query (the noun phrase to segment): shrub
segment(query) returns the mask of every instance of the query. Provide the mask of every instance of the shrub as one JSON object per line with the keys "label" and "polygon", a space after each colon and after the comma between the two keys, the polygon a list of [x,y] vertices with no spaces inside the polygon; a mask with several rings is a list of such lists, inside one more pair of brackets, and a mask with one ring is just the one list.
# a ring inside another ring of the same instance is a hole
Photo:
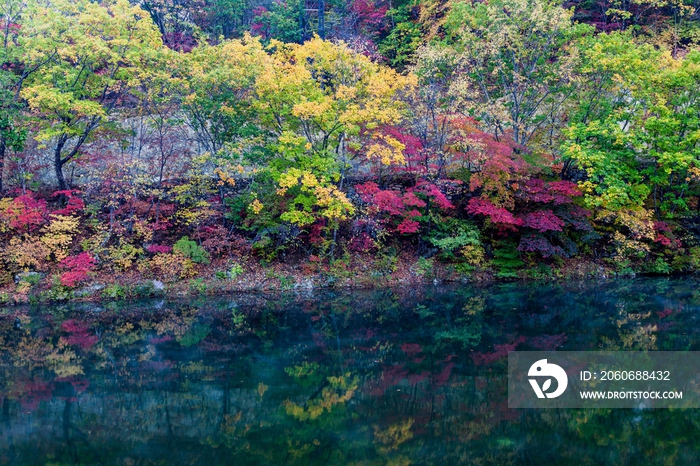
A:
{"label": "shrub", "polygon": [[0,249],[0,255],[5,262],[9,265],[14,272],[25,270],[29,270],[42,271],[47,269],[48,263],[47,258],[50,253],[49,249],[40,239],[27,236],[22,237],[14,237],[10,239],[9,244],[6,244],[3,249]]}
{"label": "shrub", "polygon": [[206,293],[207,289],[207,285],[204,282],[202,278],[198,278],[196,279],[190,280],[189,285],[190,290],[198,294],[202,294]]}
{"label": "shrub", "polygon": [[433,275],[434,264],[433,260],[423,257],[419,257],[415,265],[415,271],[417,275],[424,277],[429,277]]}
{"label": "shrub", "polygon": [[232,266],[228,273],[229,278],[233,280],[242,275],[244,271],[243,267],[240,264],[236,263],[232,265]]}
{"label": "shrub", "polygon": [[215,271],[215,277],[220,280],[235,280],[238,276],[242,275],[244,271],[243,267],[239,264],[235,262],[228,271]]}
{"label": "shrub", "polygon": [[106,286],[102,292],[102,296],[106,298],[113,299],[125,299],[127,295],[126,288],[121,286],[118,284],[111,284]]}
{"label": "shrub", "polygon": [[478,228],[470,221],[453,218],[446,218],[444,219],[435,217],[433,230],[427,239],[431,244],[440,250],[440,256],[442,259],[453,260],[457,258],[456,252],[464,250],[464,248],[469,247],[468,252],[470,255],[472,250],[477,251],[483,251]]}
{"label": "shrub", "polygon": [[87,279],[89,272],[91,272],[95,266],[96,262],[89,253],[84,252],[76,256],[71,256],[67,257],[61,261],[61,266],[68,270],[60,276],[60,281],[63,286],[70,287],[74,287],[81,282]]}
{"label": "shrub", "polygon": [[109,248],[109,257],[116,268],[124,271],[130,269],[136,261],[140,255],[144,253],[143,249],[134,246],[130,244],[123,244],[118,247],[113,247]]}
{"label": "shrub", "polygon": [[654,262],[649,262],[645,268],[647,273],[664,274],[669,274],[673,271],[671,267],[662,257],[657,257]]}
{"label": "shrub", "polygon": [[154,244],[151,244],[147,246],[147,251],[152,254],[164,253],[168,253],[172,252],[173,248],[171,246]]}
{"label": "shrub", "polygon": [[193,262],[199,264],[209,264],[209,253],[201,247],[194,241],[190,240],[188,236],[184,236],[174,244],[173,251],[182,255]]}
{"label": "shrub", "polygon": [[515,244],[509,242],[505,243],[500,243],[494,248],[492,264],[496,269],[496,276],[500,278],[517,278],[517,269],[524,265],[524,263],[520,258],[517,250]]}

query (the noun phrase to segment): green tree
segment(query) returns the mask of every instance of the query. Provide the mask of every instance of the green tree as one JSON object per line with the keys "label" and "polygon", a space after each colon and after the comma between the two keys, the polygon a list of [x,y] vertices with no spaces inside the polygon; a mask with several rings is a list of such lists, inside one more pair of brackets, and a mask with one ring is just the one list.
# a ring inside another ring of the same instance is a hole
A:
{"label": "green tree", "polygon": [[185,78],[183,109],[202,149],[213,155],[242,153],[246,143],[259,134],[256,111],[254,107],[256,78],[261,74],[269,57],[259,40],[247,36],[241,40],[230,40],[214,46],[203,44],[182,58],[181,65]]}
{"label": "green tree", "polygon": [[568,127],[564,155],[586,172],[587,179],[582,185],[587,193],[586,200],[591,207],[612,211],[652,208],[657,218],[682,213],[687,210],[686,198],[697,189],[700,172],[700,112],[698,108],[700,93],[696,84],[700,78],[700,52],[692,51],[684,58],[674,59],[669,51],[659,50],[649,45],[637,45],[627,32],[596,36],[585,44],[582,71],[584,77],[590,77],[589,86],[572,115],[575,121]]}
{"label": "green tree", "polygon": [[572,12],[562,8],[559,1],[551,0],[493,0],[488,2],[455,2],[445,19],[446,43],[460,64],[451,77],[451,90],[457,98],[462,99],[465,111],[486,123],[487,129],[498,137],[508,135],[519,145],[539,144],[551,148],[552,133],[560,122],[562,107],[575,89],[575,70],[578,60],[578,51],[575,45],[578,38],[592,30],[589,26],[572,24]]}
{"label": "green tree", "polygon": [[31,60],[26,59],[26,51],[18,42],[18,36],[21,29],[21,17],[26,8],[26,2],[19,0],[6,0],[0,3],[0,9],[2,32],[2,47],[0,51],[0,63],[4,64],[0,70],[0,194],[3,190],[3,180],[5,160],[8,151],[22,151],[27,133],[21,122],[23,103],[20,97],[20,92],[24,83],[28,77],[46,63],[47,59]]}

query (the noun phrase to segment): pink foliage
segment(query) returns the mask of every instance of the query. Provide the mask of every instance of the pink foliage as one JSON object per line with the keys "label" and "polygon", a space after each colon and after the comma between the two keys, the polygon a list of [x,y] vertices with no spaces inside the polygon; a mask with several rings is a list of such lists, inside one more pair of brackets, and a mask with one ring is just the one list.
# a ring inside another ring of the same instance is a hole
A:
{"label": "pink foliage", "polygon": [[362,232],[357,235],[352,237],[348,244],[348,248],[353,252],[363,253],[367,253],[375,249],[376,245],[370,236],[366,232]]}
{"label": "pink foliage", "polygon": [[679,240],[674,238],[673,229],[671,225],[666,222],[661,221],[657,221],[653,223],[654,230],[657,232],[654,242],[658,243],[666,247],[676,248],[681,246],[683,244]]}
{"label": "pink foliage", "polygon": [[254,19],[251,25],[251,33],[264,39],[267,38],[267,34],[268,32],[263,21],[264,17],[268,11],[264,6],[257,6],[253,8],[253,13]]}
{"label": "pink foliage", "polygon": [[412,357],[416,355],[421,352],[422,352],[422,347],[420,344],[412,343],[405,343],[401,345],[401,349],[408,357]]}
{"label": "pink foliage", "polygon": [[42,380],[36,377],[30,378],[20,378],[13,383],[7,394],[9,398],[19,400],[23,410],[31,411],[37,408],[40,402],[52,399],[52,392],[55,387],[53,383]]}
{"label": "pink foliage", "polygon": [[385,17],[388,10],[388,6],[377,6],[377,2],[370,0],[354,0],[350,7],[350,9],[357,15],[361,27],[377,30],[380,30]]}
{"label": "pink foliage", "polygon": [[95,259],[87,252],[83,252],[77,256],[71,256],[67,257],[60,262],[61,266],[68,270],[61,275],[60,280],[63,285],[69,287],[73,287],[85,280],[96,265]]}
{"label": "pink foliage", "polygon": [[170,341],[174,339],[174,337],[170,335],[163,335],[165,336],[156,337],[152,337],[149,339],[149,343],[154,345],[164,343]]}
{"label": "pink foliage", "polygon": [[423,146],[420,138],[407,133],[400,128],[394,126],[385,128],[383,132],[387,135],[392,137],[402,143],[405,147],[404,154],[407,158],[412,159],[420,154],[423,149]]}
{"label": "pink foliage", "polygon": [[152,254],[164,253],[168,253],[172,252],[172,246],[153,244],[151,244],[147,246],[147,251]]}
{"label": "pink foliage", "polygon": [[490,200],[481,198],[472,198],[469,202],[466,210],[473,215],[483,215],[489,218],[492,223],[515,226],[520,226],[522,223],[522,219],[517,218],[505,208],[496,207]]}
{"label": "pink foliage", "polygon": [[395,191],[383,190],[385,191],[380,191],[374,195],[374,202],[379,210],[390,214],[399,216],[403,214],[404,206],[403,200]]}
{"label": "pink foliage", "polygon": [[368,212],[372,215],[385,214],[389,217],[384,219],[384,223],[389,223],[396,225],[395,230],[402,234],[413,234],[419,232],[420,224],[417,220],[423,217],[423,213],[418,209],[427,208],[429,199],[436,207],[443,209],[450,209],[454,207],[447,197],[435,184],[422,181],[403,193],[393,190],[381,190],[377,184],[372,182],[356,185],[355,189],[364,203],[368,204]]}
{"label": "pink foliage", "polygon": [[62,191],[57,191],[52,194],[52,197],[63,196],[67,196],[67,203],[65,207],[56,211],[52,212],[52,215],[70,215],[79,212],[84,209],[85,206],[83,200],[76,195],[80,192],[77,190],[64,190]]}
{"label": "pink foliage", "polygon": [[577,184],[570,181],[563,181],[549,182],[548,184],[551,191],[555,192],[568,197],[575,197],[582,196],[582,193],[579,189]]}
{"label": "pink foliage", "polygon": [[437,386],[441,386],[445,385],[448,381],[451,374],[452,370],[455,366],[455,363],[449,361],[443,368],[440,373],[434,376],[433,382]]}
{"label": "pink foliage", "polygon": [[517,196],[527,202],[546,203],[552,203],[556,205],[567,204],[571,203],[573,197],[581,196],[582,194],[575,183],[568,181],[547,182],[537,178],[533,178],[522,182]]}
{"label": "pink foliage", "polygon": [[163,41],[166,46],[173,50],[180,52],[189,53],[197,46],[197,41],[192,35],[177,31],[168,31],[163,36]]}
{"label": "pink foliage", "polygon": [[397,231],[403,234],[413,234],[419,231],[420,224],[414,220],[404,219],[397,227]]}
{"label": "pink foliage", "polygon": [[433,200],[434,203],[440,208],[444,210],[448,210],[454,208],[454,206],[445,195],[435,184],[423,181],[420,181],[414,189],[414,192],[422,193]]}
{"label": "pink foliage", "polygon": [[409,192],[404,195],[402,199],[404,206],[417,207],[421,208],[427,205],[424,201],[420,199],[412,192]]}
{"label": "pink foliage", "polygon": [[431,373],[428,371],[423,371],[417,374],[410,374],[406,377],[408,381],[411,386],[414,386],[426,380],[430,377]]}
{"label": "pink foliage", "polygon": [[470,178],[470,190],[475,191],[482,189],[489,192],[498,192],[532,171],[532,167],[521,157],[514,153],[512,141],[497,140],[491,135],[474,128],[467,139],[474,148],[462,154],[468,163],[478,169]]}
{"label": "pink foliage", "polygon": [[23,194],[14,199],[10,205],[2,212],[0,212],[0,218],[4,218],[8,222],[10,227],[14,229],[21,230],[33,231],[45,223],[48,213],[46,203],[43,199],[36,199],[31,191],[26,194]]}
{"label": "pink foliage", "polygon": [[385,394],[386,390],[398,384],[407,377],[408,371],[403,363],[402,364],[394,365],[384,368],[381,378],[379,381],[378,386],[374,387],[370,390],[370,394],[374,396],[381,396]]}
{"label": "pink foliage", "polygon": [[654,242],[658,243],[666,247],[677,248],[681,246],[681,242],[677,239],[669,238],[669,237],[662,234],[657,234],[656,239],[655,237]]}
{"label": "pink foliage", "polygon": [[567,339],[566,335],[563,333],[559,334],[553,335],[541,335],[537,337],[532,338],[530,342],[530,346],[537,348],[544,351],[551,351],[562,345]]}
{"label": "pink foliage", "polygon": [[356,185],[355,188],[356,192],[359,194],[364,202],[371,202],[373,196],[381,190],[377,184],[378,183],[370,182],[365,182],[367,183]]}
{"label": "pink foliage", "polygon": [[670,225],[666,222],[660,221],[655,221],[653,225],[654,229],[658,232],[663,233],[671,233],[672,229]]}
{"label": "pink foliage", "polygon": [[489,365],[507,356],[509,351],[515,351],[516,347],[527,340],[524,336],[521,336],[511,343],[501,344],[494,345],[494,351],[490,353],[472,353],[471,357],[475,365]]}

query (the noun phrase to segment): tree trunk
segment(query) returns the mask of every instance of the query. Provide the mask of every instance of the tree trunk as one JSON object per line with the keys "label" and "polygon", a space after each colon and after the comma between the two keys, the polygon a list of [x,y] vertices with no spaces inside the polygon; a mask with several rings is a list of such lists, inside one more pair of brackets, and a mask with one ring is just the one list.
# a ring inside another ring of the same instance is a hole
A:
{"label": "tree trunk", "polygon": [[63,149],[65,145],[68,140],[68,138],[65,134],[60,136],[56,143],[54,150],[54,166],[56,178],[58,186],[58,190],[68,190],[68,184],[66,183],[63,171],[63,168],[68,159],[62,157],[63,153]]}
{"label": "tree trunk", "polygon": [[325,40],[325,0],[318,0],[318,31],[319,37],[323,40]]}
{"label": "tree trunk", "polygon": [[62,154],[62,149],[65,142],[61,142],[59,141],[55,149],[54,158],[54,163],[55,173],[59,190],[67,190],[68,188],[63,172],[64,161],[61,156]]}

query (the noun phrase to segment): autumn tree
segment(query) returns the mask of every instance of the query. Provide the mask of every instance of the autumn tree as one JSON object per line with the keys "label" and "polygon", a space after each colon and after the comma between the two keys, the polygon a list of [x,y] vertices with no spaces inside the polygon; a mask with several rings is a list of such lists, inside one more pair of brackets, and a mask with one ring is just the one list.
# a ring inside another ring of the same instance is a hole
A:
{"label": "autumn tree", "polygon": [[408,155],[413,150],[416,155],[409,157],[408,168],[419,175],[444,177],[451,149],[459,144],[460,135],[456,123],[462,114],[461,102],[452,93],[452,81],[458,72],[459,62],[452,49],[438,44],[419,48],[411,71],[417,79],[417,85],[407,99],[410,102],[406,127],[406,132],[418,139],[412,144],[407,141]]}
{"label": "autumn tree", "polygon": [[448,51],[458,60],[458,66],[450,77],[452,94],[463,101],[463,112],[486,123],[485,129],[499,138],[507,134],[520,146],[537,145],[552,148],[551,141],[560,121],[562,105],[570,97],[575,86],[574,72],[578,59],[575,41],[590,30],[589,26],[572,24],[570,11],[564,10],[556,0],[495,0],[487,2],[455,2],[446,17],[444,25],[446,33],[445,45],[438,44],[434,47],[448,47]]}
{"label": "autumn tree", "polygon": [[279,195],[289,199],[289,207],[281,216],[282,220],[303,226],[313,223],[319,216],[335,221],[345,218],[354,209],[342,191],[348,172],[356,160],[373,161],[386,165],[403,162],[403,145],[394,138],[381,132],[382,127],[402,120],[402,105],[399,99],[400,94],[411,85],[411,80],[376,64],[342,44],[333,44],[316,38],[302,45],[274,43],[274,53],[256,82],[257,101],[261,122],[275,135],[271,148],[274,154],[266,169],[277,185]]}
{"label": "autumn tree", "polygon": [[588,91],[596,93],[595,99],[582,99],[573,115],[575,119],[567,130],[568,138],[564,145],[564,154],[585,171],[587,178],[582,184],[589,206],[606,211],[639,210],[651,207],[658,218],[685,212],[688,208],[687,199],[697,188],[700,161],[698,100],[700,96],[697,85],[700,74],[700,54],[692,50],[685,58],[674,59],[669,50],[659,50],[651,46],[636,44],[626,32],[599,36],[589,42],[584,52],[585,65],[582,69],[595,85]]}
{"label": "autumn tree", "polygon": [[184,73],[184,98],[182,104],[189,123],[196,136],[201,152],[208,152],[214,156],[223,153],[241,153],[243,149],[242,143],[259,134],[255,109],[253,107],[256,79],[262,72],[269,58],[259,40],[247,36],[241,40],[230,40],[214,46],[203,44],[181,59],[181,66]]}
{"label": "autumn tree", "polygon": [[81,150],[99,128],[104,126],[118,110],[128,104],[130,92],[137,87],[151,66],[151,57],[162,45],[158,32],[146,12],[130,5],[126,0],[116,0],[98,4],[84,0],[75,2],[58,0],[48,5],[32,3],[23,20],[22,39],[30,60],[49,62],[29,77],[21,93],[26,100],[41,129],[34,137],[51,148],[56,179],[60,190],[66,190],[69,185],[64,173],[65,166],[81,154]]}

